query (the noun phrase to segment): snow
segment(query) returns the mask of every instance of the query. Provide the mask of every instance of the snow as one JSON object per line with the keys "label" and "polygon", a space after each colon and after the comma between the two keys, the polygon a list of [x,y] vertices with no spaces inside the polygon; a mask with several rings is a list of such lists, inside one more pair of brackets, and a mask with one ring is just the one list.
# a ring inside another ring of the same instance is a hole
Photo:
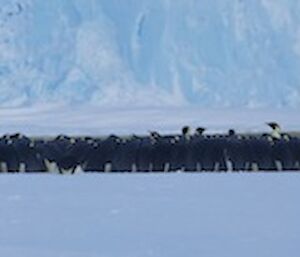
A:
{"label": "snow", "polygon": [[0,218],[0,255],[12,257],[48,257],[52,256],[65,257],[124,257],[153,256],[157,257],[206,256],[249,256],[266,257],[298,256],[300,228],[298,196],[300,192],[298,173],[233,174],[204,174],[173,173],[173,174],[87,174],[72,176],[38,175],[2,175],[0,182],[1,213]]}
{"label": "snow", "polygon": [[65,105],[56,105],[38,105],[29,107],[15,108],[4,108],[0,109],[1,124],[0,129],[0,134],[20,132],[30,136],[52,136],[60,134],[78,135],[103,136],[111,134],[121,135],[145,135],[154,130],[164,134],[171,133],[180,133],[182,126],[189,125],[194,129],[197,127],[202,126],[207,128],[207,133],[222,133],[227,132],[229,128],[234,128],[237,132],[246,133],[264,132],[269,131],[265,123],[272,121],[277,121],[281,126],[283,131],[300,131],[300,118],[298,110],[294,109],[262,109],[228,108],[224,109],[212,108],[203,108],[186,106],[180,107],[135,108],[131,106],[125,107],[103,107],[88,105],[75,105],[71,106]]}
{"label": "snow", "polygon": [[[126,135],[135,134],[142,135],[153,129],[163,133],[178,133],[183,125],[207,127],[209,133],[226,132],[230,127],[245,133],[266,131],[265,122],[277,121],[284,131],[300,131],[300,22],[299,17],[300,5],[298,1],[264,0],[247,1],[235,0],[171,0],[125,0],[50,0],[0,0],[0,134],[20,132],[30,136],[53,136],[59,134],[104,136],[109,134]],[[15,257],[187,257],[246,256],[267,257],[298,256],[300,234],[299,173],[247,174],[188,173],[153,174],[82,174],[71,176],[28,174],[0,174],[0,256]]]}
{"label": "snow", "polygon": [[298,1],[265,0],[247,1],[234,0],[200,1],[190,0],[138,0],[71,0],[67,1],[13,0],[1,0],[0,21],[0,106],[25,106],[42,102],[91,103],[102,106],[128,106],[180,106],[191,104],[203,107],[258,107],[271,108],[300,107],[300,62],[299,17],[300,5]]}

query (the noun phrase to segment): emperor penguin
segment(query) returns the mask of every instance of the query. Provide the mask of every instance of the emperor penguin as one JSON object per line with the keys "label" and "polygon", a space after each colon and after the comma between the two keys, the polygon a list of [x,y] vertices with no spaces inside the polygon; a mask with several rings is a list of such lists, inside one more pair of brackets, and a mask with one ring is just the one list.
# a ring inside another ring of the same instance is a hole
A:
{"label": "emperor penguin", "polygon": [[184,126],[182,129],[182,136],[185,138],[183,139],[189,140],[191,136],[191,130],[189,126]]}
{"label": "emperor penguin", "polygon": [[196,127],[195,134],[195,135],[200,136],[202,136],[206,129],[207,128],[202,127],[198,127],[197,129]]}
{"label": "emperor penguin", "polygon": [[148,138],[149,138],[151,145],[155,145],[159,140],[163,138],[161,134],[156,131],[149,131],[150,134]]}
{"label": "emperor penguin", "polygon": [[228,132],[228,137],[232,137],[236,136],[236,133],[234,129],[229,129]]}
{"label": "emperor penguin", "polygon": [[154,141],[159,140],[157,139],[161,138],[161,135],[156,131],[149,131],[150,137],[151,140]]}
{"label": "emperor penguin", "polygon": [[274,139],[280,139],[282,138],[281,129],[278,123],[274,122],[267,122],[269,123],[265,123],[272,129],[271,136]]}

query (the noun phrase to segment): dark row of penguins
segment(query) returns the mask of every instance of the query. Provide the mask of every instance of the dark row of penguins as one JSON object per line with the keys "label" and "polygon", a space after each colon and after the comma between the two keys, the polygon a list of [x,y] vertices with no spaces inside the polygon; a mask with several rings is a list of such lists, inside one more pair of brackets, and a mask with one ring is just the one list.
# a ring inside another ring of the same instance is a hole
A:
{"label": "dark row of penguins", "polygon": [[73,174],[79,172],[172,172],[177,171],[192,172],[213,171],[217,172],[236,171],[295,171],[300,170],[300,138],[282,133],[278,124],[273,122],[268,124],[273,130],[267,134],[249,136],[237,134],[232,128],[225,134],[205,135],[205,128],[198,127],[193,135],[189,127],[183,127],[181,133],[177,135],[162,135],[157,132],[150,132],[148,136],[142,136],[120,137],[113,135],[103,138],[58,136],[47,140],[27,137],[21,134],[5,135],[0,138],[0,172],[52,172],[64,174],[68,173]]}

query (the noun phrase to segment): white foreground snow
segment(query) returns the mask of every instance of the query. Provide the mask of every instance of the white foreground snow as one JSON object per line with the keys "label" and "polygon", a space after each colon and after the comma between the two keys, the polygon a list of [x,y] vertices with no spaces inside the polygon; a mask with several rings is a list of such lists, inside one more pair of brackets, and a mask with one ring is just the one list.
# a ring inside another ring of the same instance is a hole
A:
{"label": "white foreground snow", "polygon": [[300,184],[300,175],[295,173],[265,174],[193,174],[176,173],[174,174],[88,174],[73,176],[33,175],[0,175],[0,199],[1,203],[0,220],[0,256],[11,257],[145,257],[180,257],[184,256],[227,257],[239,256],[248,257],[267,257],[298,256],[300,249],[300,210],[299,206]]}

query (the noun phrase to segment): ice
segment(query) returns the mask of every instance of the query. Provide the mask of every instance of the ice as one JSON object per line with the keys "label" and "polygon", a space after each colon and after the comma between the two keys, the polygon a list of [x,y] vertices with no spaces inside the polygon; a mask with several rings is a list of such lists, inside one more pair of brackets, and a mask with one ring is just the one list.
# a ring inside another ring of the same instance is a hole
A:
{"label": "ice", "polygon": [[89,103],[102,106],[182,106],[188,104],[195,104],[202,107],[261,107],[268,108],[287,107],[300,108],[300,80],[299,73],[300,63],[299,16],[300,6],[297,1],[261,0],[249,2],[237,0],[200,1],[188,0],[121,1],[117,0],[75,0],[65,1],[15,0],[11,1],[1,0],[0,21],[0,106],[24,106],[46,102],[82,104]]}

